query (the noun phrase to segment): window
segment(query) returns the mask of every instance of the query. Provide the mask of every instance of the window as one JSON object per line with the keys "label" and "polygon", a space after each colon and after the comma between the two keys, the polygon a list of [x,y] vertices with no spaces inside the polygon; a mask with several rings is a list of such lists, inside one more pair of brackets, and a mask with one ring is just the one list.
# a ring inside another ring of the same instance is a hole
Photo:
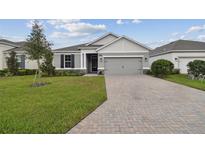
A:
{"label": "window", "polygon": [[65,68],[71,68],[71,55],[65,55]]}
{"label": "window", "polygon": [[25,67],[25,55],[18,55],[16,56],[18,65],[20,69],[24,69]]}
{"label": "window", "polygon": [[60,67],[63,68],[74,68],[74,63],[75,59],[74,58],[74,54],[66,55],[62,54],[60,57]]}

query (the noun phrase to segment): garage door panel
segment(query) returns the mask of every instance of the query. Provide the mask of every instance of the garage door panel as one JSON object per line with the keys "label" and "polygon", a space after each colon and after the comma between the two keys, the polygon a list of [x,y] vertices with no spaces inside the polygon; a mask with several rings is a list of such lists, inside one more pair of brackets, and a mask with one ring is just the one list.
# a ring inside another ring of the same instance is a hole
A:
{"label": "garage door panel", "polygon": [[110,58],[105,58],[105,74],[108,75],[128,75],[141,74],[142,72],[142,58],[135,58],[137,57],[129,58],[122,58],[116,57],[118,58],[108,57]]}

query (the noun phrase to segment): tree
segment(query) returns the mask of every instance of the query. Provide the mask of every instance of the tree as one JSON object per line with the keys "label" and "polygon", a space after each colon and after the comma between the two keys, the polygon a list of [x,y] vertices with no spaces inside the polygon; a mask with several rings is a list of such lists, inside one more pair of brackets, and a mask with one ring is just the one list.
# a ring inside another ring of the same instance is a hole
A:
{"label": "tree", "polygon": [[18,67],[19,67],[17,58],[16,57],[16,52],[12,51],[9,53],[9,58],[8,56],[7,61],[8,73],[9,71],[12,75],[16,75],[18,71]]}
{"label": "tree", "polygon": [[37,62],[37,69],[33,84],[37,83],[36,82],[36,78],[38,77],[38,80],[41,76],[40,61],[45,57],[43,56],[47,54],[45,53],[51,52],[51,46],[52,44],[48,42],[44,33],[43,32],[43,28],[36,19],[33,23],[32,27],[32,31],[31,31],[30,35],[28,35],[27,41],[25,45],[25,49],[29,59],[38,61]]}
{"label": "tree", "polygon": [[55,68],[52,63],[53,61],[53,53],[51,51],[47,51],[49,52],[46,52],[44,56],[43,63],[41,65],[41,69],[43,73],[46,73],[46,75],[51,76],[53,76],[55,72]]}

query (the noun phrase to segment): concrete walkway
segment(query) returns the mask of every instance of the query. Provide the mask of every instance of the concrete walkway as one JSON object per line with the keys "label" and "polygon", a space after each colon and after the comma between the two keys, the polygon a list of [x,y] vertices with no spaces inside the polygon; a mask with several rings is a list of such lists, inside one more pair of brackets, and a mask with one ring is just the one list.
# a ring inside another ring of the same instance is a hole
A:
{"label": "concrete walkway", "polygon": [[109,99],[67,133],[205,133],[205,92],[184,86],[145,75],[141,75],[137,76],[110,76],[106,77],[106,83],[108,98]]}

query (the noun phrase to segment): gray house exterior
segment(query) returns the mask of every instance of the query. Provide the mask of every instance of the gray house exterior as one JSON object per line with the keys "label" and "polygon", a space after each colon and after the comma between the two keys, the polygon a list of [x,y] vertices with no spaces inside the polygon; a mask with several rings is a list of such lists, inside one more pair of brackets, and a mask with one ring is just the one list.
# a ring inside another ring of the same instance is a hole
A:
{"label": "gray house exterior", "polygon": [[[80,71],[84,73],[97,73],[109,75],[124,75],[139,74],[143,74],[144,71],[149,69],[149,52],[151,49],[140,43],[136,41],[125,36],[119,36],[113,33],[109,33],[97,39],[90,42],[67,47],[53,50],[54,55],[53,64],[57,70],[71,70]],[[37,61],[28,59],[24,47],[25,42],[14,42],[6,40],[0,40],[0,70],[7,68],[6,59],[11,51],[16,51],[18,60],[21,69],[37,69]]]}
{"label": "gray house exterior", "polygon": [[88,43],[82,44],[77,45],[53,50],[54,54],[54,60],[53,62],[56,69],[65,70],[78,70],[82,71],[86,73],[100,73],[108,75],[117,75],[142,74],[144,70],[149,69],[149,52],[151,49],[145,46],[140,43],[125,36],[119,36],[113,33],[109,33],[95,40]]}
{"label": "gray house exterior", "polygon": [[16,52],[17,58],[19,64],[19,68],[24,69],[36,69],[37,67],[37,62],[34,60],[29,60],[24,49],[25,42],[23,41],[19,42],[15,42],[3,39],[0,39],[0,70],[6,69],[7,67],[6,60],[8,56],[9,58],[9,53],[12,51]]}
{"label": "gray house exterior", "polygon": [[205,42],[196,41],[186,40],[176,40],[178,41],[171,42],[165,45],[158,47],[150,52],[150,66],[155,61],[159,59],[165,59],[170,61],[174,64],[174,68],[177,69],[179,69],[180,73],[185,74],[187,74],[188,70],[187,64],[192,61],[197,60],[204,60],[205,62]]}

